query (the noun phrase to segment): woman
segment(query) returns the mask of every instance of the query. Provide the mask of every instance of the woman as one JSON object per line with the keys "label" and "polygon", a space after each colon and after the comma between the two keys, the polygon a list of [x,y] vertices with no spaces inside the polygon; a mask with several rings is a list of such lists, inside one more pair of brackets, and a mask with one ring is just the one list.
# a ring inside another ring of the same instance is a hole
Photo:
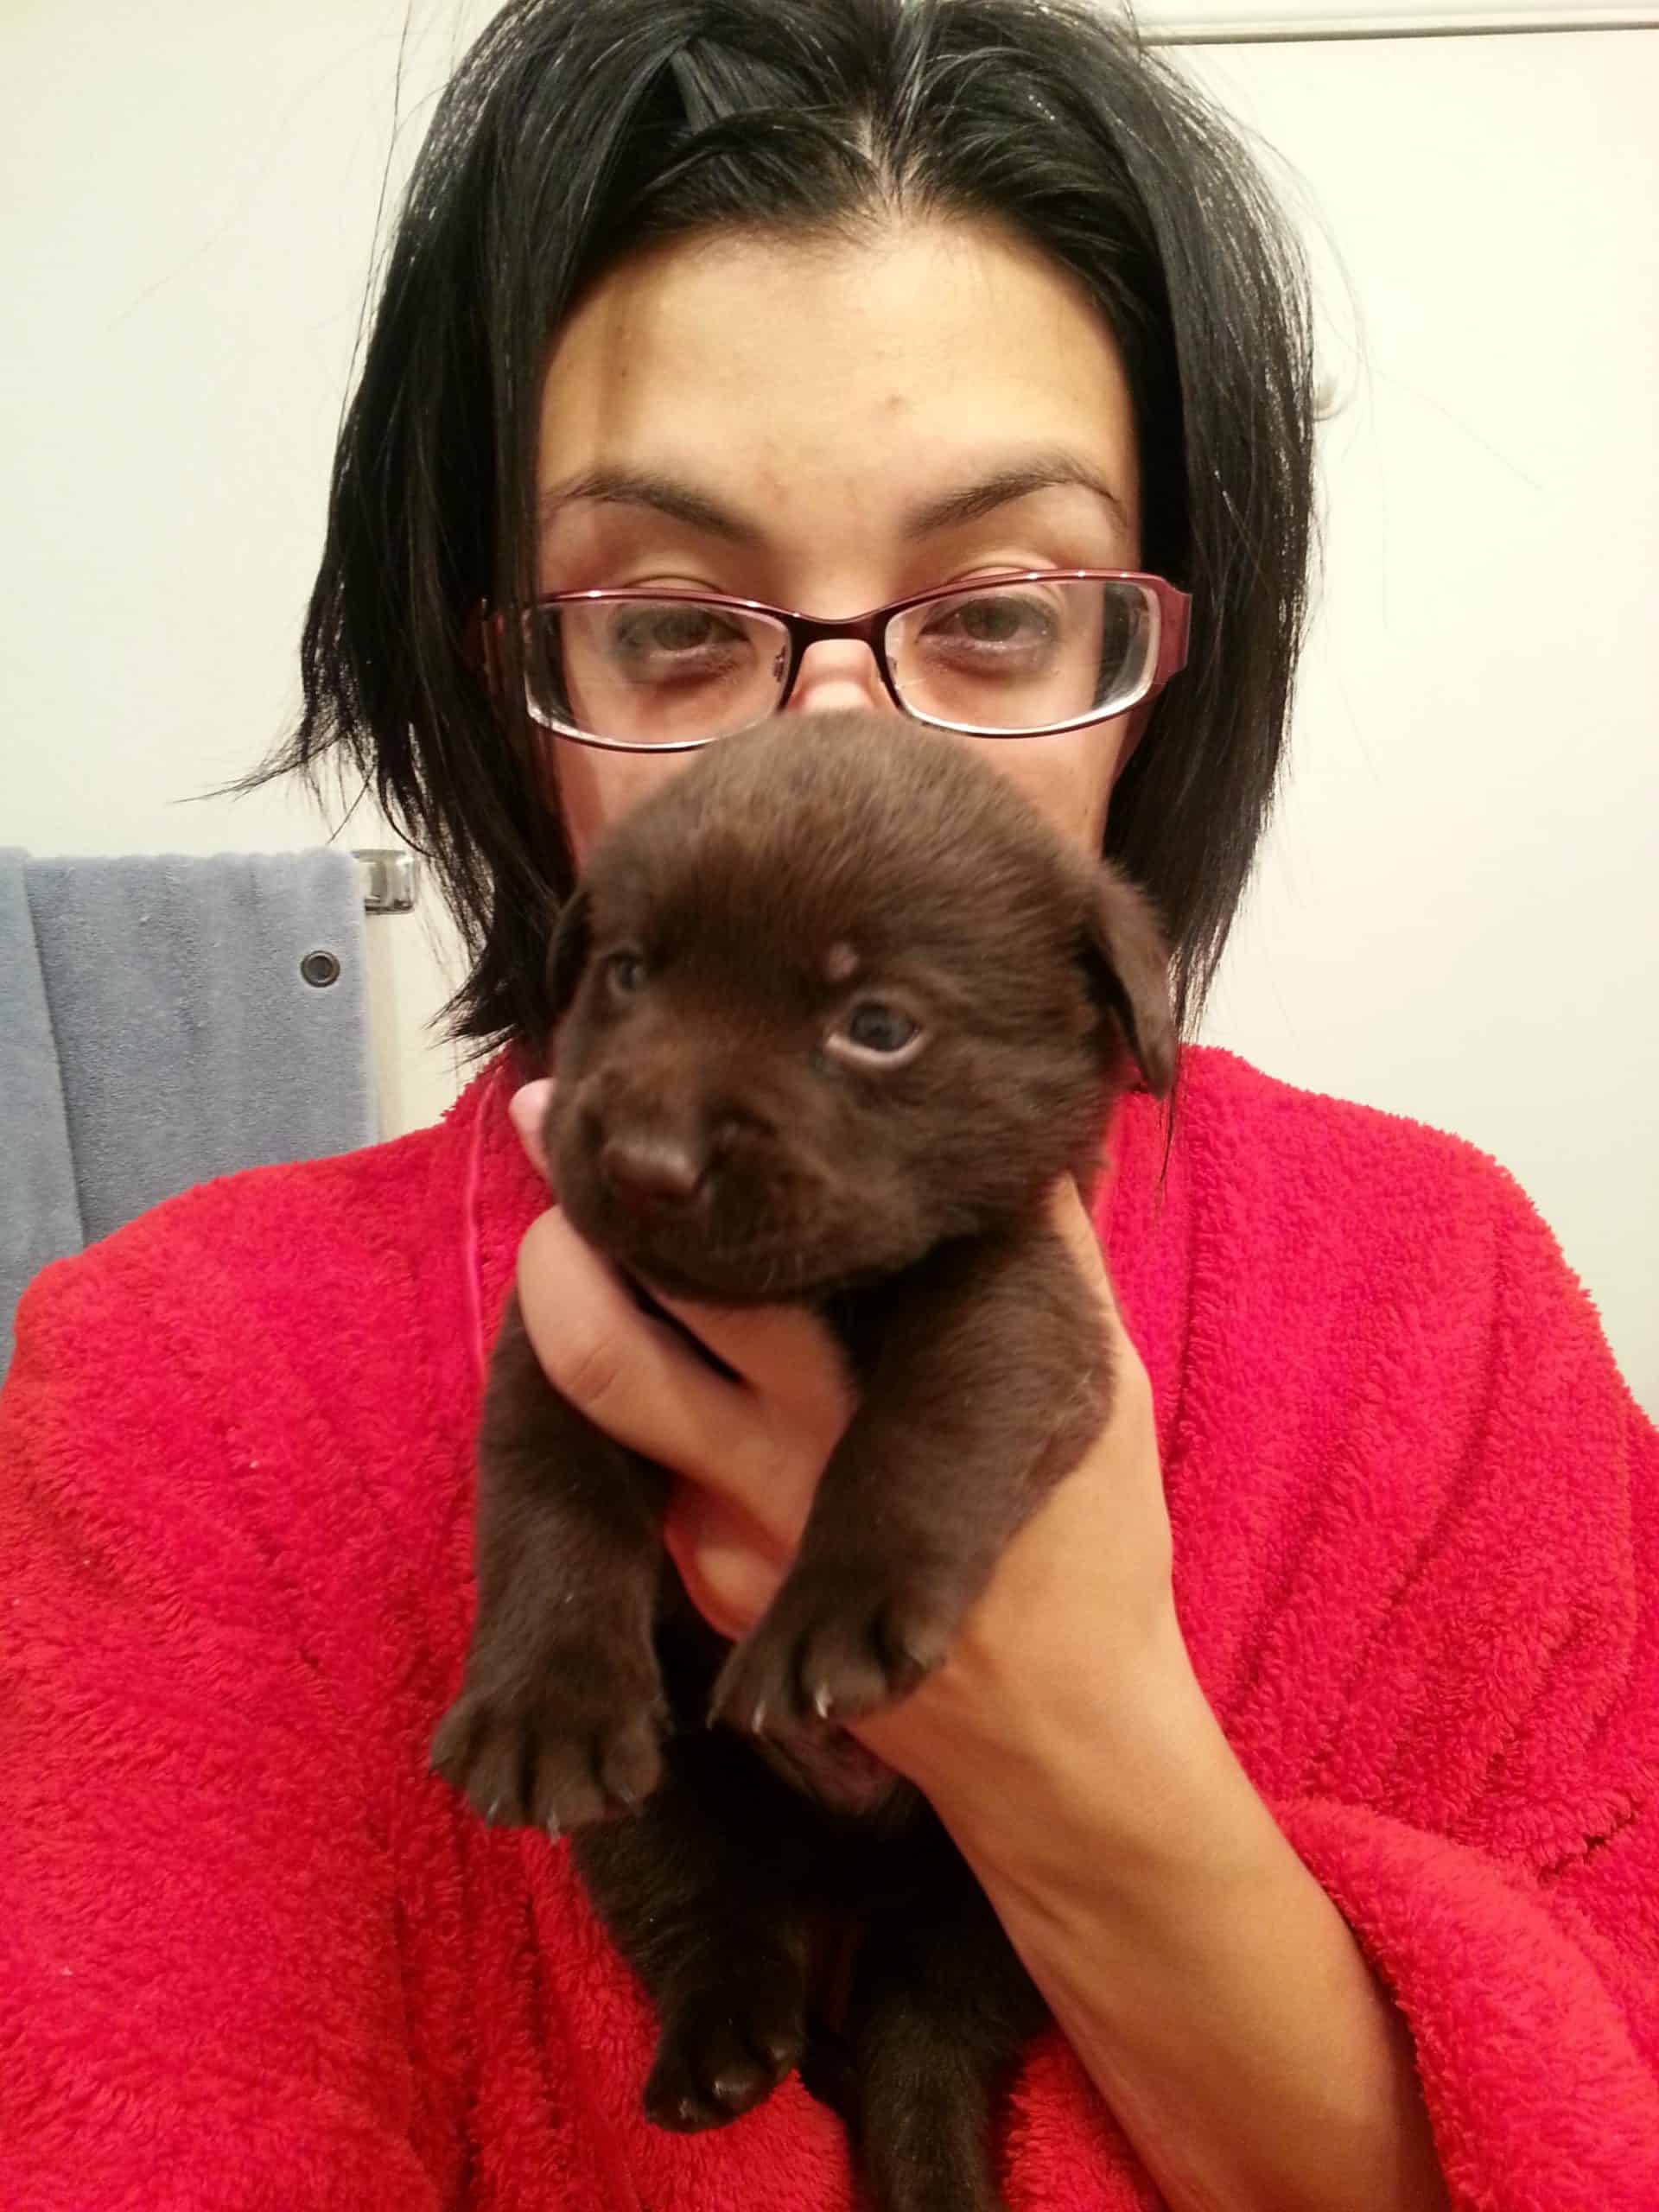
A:
{"label": "woman", "polygon": [[[829,1342],[800,1313],[676,1310],[731,1380],[644,1318],[548,1205],[534,1154],[543,956],[556,906],[600,827],[690,755],[648,749],[684,698],[678,659],[766,618],[676,601],[645,649],[677,661],[622,752],[613,715],[538,689],[524,649],[549,594],[649,587],[841,618],[1019,571],[1154,576],[1192,595],[1188,666],[1160,691],[1141,664],[1090,724],[976,742],[1066,832],[1141,879],[1170,923],[1189,1029],[1230,928],[1274,786],[1300,616],[1309,511],[1308,360],[1294,257],[1227,130],[1095,10],[1014,0],[518,0],[483,35],[441,104],[411,187],[337,467],[327,550],[305,635],[306,719],[275,774],[343,742],[439,862],[476,953],[457,1033],[505,1046],[439,1128],[338,1160],[236,1177],[185,1194],[31,1287],[0,1414],[0,1509],[10,1577],[7,2204],[825,2207],[852,2201],[841,2126],[792,2079],[738,2124],[681,2138],[639,2116],[651,2018],[545,1837],[486,1829],[425,1768],[470,1624],[470,1444],[484,1349],[515,1275],[540,1359],[596,1419],[681,1475],[666,1536],[695,1601],[736,1637],[779,1583],[848,1401]],[[1111,1128],[1096,1218],[1052,1196],[1127,1378],[1108,1430],[1013,1547],[949,1659],[908,1701],[858,1730],[938,1808],[1054,2012],[997,2122],[1010,2206],[1649,2207],[1659,2201],[1659,1450],[1544,1227],[1503,1172],[1455,1140],[1291,1089],[1191,1047],[1172,1125],[1131,1096]],[[844,635],[811,644],[782,709],[926,712],[887,631],[887,664]],[[690,729],[712,742],[757,703]]]}

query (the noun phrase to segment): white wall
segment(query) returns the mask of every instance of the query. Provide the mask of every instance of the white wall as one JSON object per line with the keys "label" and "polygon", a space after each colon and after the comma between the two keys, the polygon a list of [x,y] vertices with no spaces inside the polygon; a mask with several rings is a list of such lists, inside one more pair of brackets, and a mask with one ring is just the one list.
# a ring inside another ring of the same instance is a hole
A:
{"label": "white wall", "polygon": [[[1281,1077],[1459,1129],[1521,1175],[1598,1300],[1627,1376],[1659,1408],[1659,1171],[1653,1163],[1659,1043],[1652,882],[1659,857],[1655,591],[1659,566],[1659,445],[1651,389],[1659,318],[1655,226],[1659,33],[1605,33],[1190,48],[1181,55],[1288,155],[1348,264],[1370,353],[1362,373],[1341,283],[1325,264],[1326,359],[1344,405],[1327,429],[1327,580],[1297,715],[1294,774],[1206,1032]],[[10,526],[0,545],[0,838],[40,852],[277,849],[321,842],[346,810],[319,817],[300,791],[192,807],[182,798],[252,764],[295,710],[296,635],[321,538],[330,451],[346,388],[389,149],[394,195],[450,63],[491,10],[471,0],[144,0],[71,11],[54,0],[11,0],[0,13],[0,271],[9,330],[0,364],[0,487]],[[373,922],[387,1129],[432,1119],[455,1090],[454,1055],[422,1041],[421,1023],[445,995],[452,936],[429,897],[421,919]],[[340,835],[353,847],[391,842],[365,798]],[[1225,20],[1224,0],[1164,13]]]}
{"label": "white wall", "polygon": [[1424,4],[1424,0],[1375,0],[1370,6],[1343,0],[1134,0],[1135,18],[1149,35],[1162,42],[1238,42],[1259,40],[1370,38],[1613,28],[1649,27],[1659,22],[1659,10],[1628,0],[1622,4],[1592,4],[1592,0],[1440,0],[1440,4]]}
{"label": "white wall", "polygon": [[1323,429],[1325,572],[1295,715],[1288,786],[1212,1007],[1206,1033],[1289,1080],[1408,1114],[1470,1137],[1519,1175],[1595,1297],[1631,1386],[1659,1405],[1659,414],[1653,394],[1659,343],[1659,31],[1183,48],[1180,61],[1295,165],[1274,165],[1317,255],[1322,365],[1338,410]]}

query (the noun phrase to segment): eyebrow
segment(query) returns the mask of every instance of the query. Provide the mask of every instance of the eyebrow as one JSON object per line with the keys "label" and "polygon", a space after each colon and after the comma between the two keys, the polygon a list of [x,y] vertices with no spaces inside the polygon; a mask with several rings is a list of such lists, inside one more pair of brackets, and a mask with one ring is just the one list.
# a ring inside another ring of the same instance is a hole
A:
{"label": "eyebrow", "polygon": [[[987,474],[913,505],[899,519],[900,536],[917,539],[979,519],[1001,506],[1044,489],[1076,486],[1098,497],[1127,536],[1131,524],[1123,502],[1097,469],[1065,448],[1050,448],[1007,457]],[[537,509],[538,525],[544,529],[565,506],[580,500],[644,506],[741,547],[754,550],[766,543],[764,526],[741,510],[718,501],[692,483],[660,472],[600,465],[542,494]]]}

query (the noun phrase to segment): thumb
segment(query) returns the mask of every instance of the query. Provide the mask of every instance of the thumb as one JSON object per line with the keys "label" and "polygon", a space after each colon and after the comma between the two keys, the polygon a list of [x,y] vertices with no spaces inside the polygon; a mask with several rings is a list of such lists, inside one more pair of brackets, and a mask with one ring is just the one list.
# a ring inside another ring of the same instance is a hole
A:
{"label": "thumb", "polygon": [[545,1129],[555,1088],[554,1079],[545,1077],[529,1083],[513,1093],[509,1101],[509,1116],[530,1160],[550,1186],[552,1180],[546,1149]]}

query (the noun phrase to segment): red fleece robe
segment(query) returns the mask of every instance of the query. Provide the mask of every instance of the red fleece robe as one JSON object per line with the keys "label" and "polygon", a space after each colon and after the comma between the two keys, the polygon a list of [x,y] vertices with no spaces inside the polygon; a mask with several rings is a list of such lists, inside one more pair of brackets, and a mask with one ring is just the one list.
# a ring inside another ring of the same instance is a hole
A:
{"label": "red fleece robe", "polygon": [[[427,1768],[431,1732],[457,1688],[471,1612],[472,1441],[485,1356],[524,1230],[545,1200],[505,1115],[522,1065],[501,1055],[437,1128],[335,1160],[234,1175],[185,1192],[30,1286],[0,1408],[0,2200],[7,2212],[817,2212],[855,2202],[841,2126],[791,2077],[761,2108],[722,2131],[687,2138],[652,2130],[639,2109],[654,2033],[647,2003],[592,1916],[563,1844],[486,1827]],[[1160,1205],[1160,1114],[1132,1095],[1113,1124],[1096,1215],[1128,1325],[1151,1372],[1173,1532],[1176,1605],[1195,1670],[1247,1772],[1395,1996],[1414,2034],[1434,2137],[1456,2206],[1489,2212],[1656,2212],[1659,2196],[1659,1439],[1621,1382],[1589,1300],[1513,1180],[1474,1148],[1405,1120],[1290,1089],[1217,1050],[1186,1053],[1174,1152]],[[1001,2123],[997,2154],[1018,2212],[1120,2212],[1160,2202],[1125,2138],[1055,2030],[1033,2045]]]}

